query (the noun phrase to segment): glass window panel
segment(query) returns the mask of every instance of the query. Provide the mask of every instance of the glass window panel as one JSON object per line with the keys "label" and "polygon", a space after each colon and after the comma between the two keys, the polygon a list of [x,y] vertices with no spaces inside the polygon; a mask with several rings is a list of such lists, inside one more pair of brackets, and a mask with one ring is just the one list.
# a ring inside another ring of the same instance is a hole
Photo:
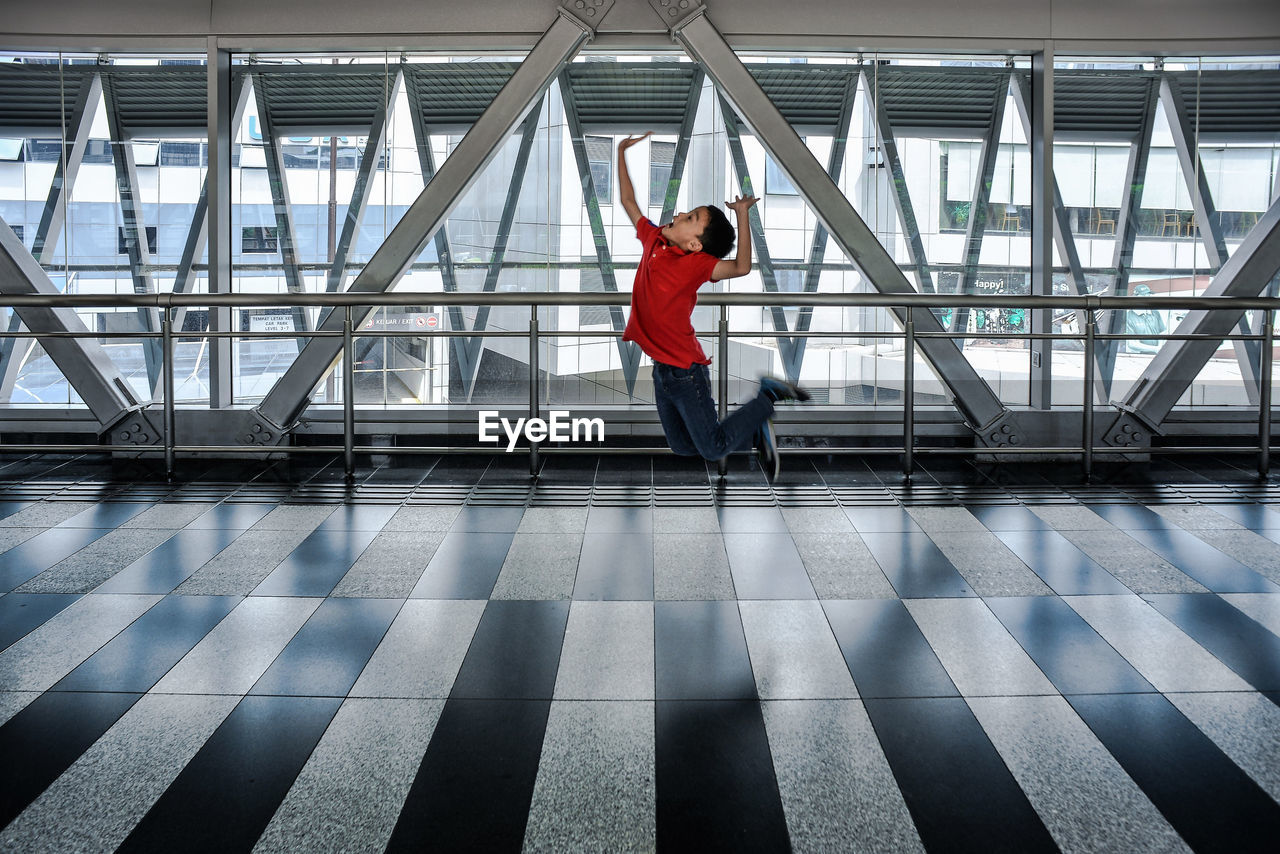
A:
{"label": "glass window panel", "polygon": [[[117,254],[123,255],[128,252],[130,239],[125,227],[120,227],[117,229],[118,235],[117,250]],[[157,226],[146,226],[145,229],[147,245],[147,251],[151,253],[156,253],[157,231]]]}
{"label": "glass window panel", "polygon": [[1095,150],[1094,146],[1054,144],[1053,165],[1063,203],[1066,207],[1091,207],[1094,202],[1094,170]]}
{"label": "glass window panel", "polygon": [[980,163],[980,144],[967,142],[950,142],[947,146],[947,201],[967,201],[972,200]]}
{"label": "glass window panel", "polygon": [[1243,211],[1264,212],[1268,204],[1271,150],[1258,148],[1225,148],[1221,149],[1201,149],[1201,159],[1215,207],[1220,211],[1238,212]]}
{"label": "glass window panel", "polygon": [[1108,146],[1096,146],[1095,151],[1096,160],[1095,197],[1094,204],[1101,207],[1119,208],[1123,200],[1124,183],[1131,154],[1130,147]]}
{"label": "glass window panel", "polygon": [[203,144],[196,142],[177,142],[165,141],[160,144],[159,161],[160,165],[183,166],[200,166],[205,164],[202,155]]}
{"label": "glass window panel", "polygon": [[1169,209],[1188,210],[1192,207],[1186,185],[1183,179],[1176,152],[1173,148],[1159,148],[1153,147],[1150,152],[1145,183],[1143,187],[1141,205],[1145,209]]}
{"label": "glass window panel", "polygon": [[798,195],[798,191],[787,176],[781,169],[771,155],[765,153],[765,193],[773,195]]}
{"label": "glass window panel", "polygon": [[661,206],[664,202],[674,158],[676,147],[676,143],[650,141],[650,162],[649,205],[655,207]]}
{"label": "glass window panel", "polygon": [[585,136],[584,140],[593,180],[597,201],[601,204],[610,204],[612,200],[613,160],[613,141],[610,137]]}
{"label": "glass window panel", "polygon": [[246,253],[273,253],[278,251],[278,244],[277,229],[273,227],[250,226],[242,228],[242,251]]}
{"label": "glass window panel", "polygon": [[1017,205],[1026,206],[1031,204],[1030,163],[1030,151],[1025,144],[1014,146],[1013,151],[1011,180],[1013,189],[1012,194],[1012,202]]}
{"label": "glass window panel", "polygon": [[1012,183],[1013,155],[1012,146],[1006,145],[1000,145],[997,153],[989,201],[993,204],[1007,204],[1012,203]]}
{"label": "glass window panel", "polygon": [[156,166],[158,161],[160,143],[156,142],[140,142],[136,141],[132,143],[135,161],[136,166]]}

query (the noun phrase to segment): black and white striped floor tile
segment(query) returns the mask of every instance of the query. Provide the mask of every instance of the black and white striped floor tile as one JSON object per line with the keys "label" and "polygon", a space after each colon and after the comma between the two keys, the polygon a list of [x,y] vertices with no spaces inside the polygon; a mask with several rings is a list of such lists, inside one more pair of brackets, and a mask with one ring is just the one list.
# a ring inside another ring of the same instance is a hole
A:
{"label": "black and white striped floor tile", "polygon": [[11,460],[0,474],[0,656],[0,851],[650,851],[1273,851],[1280,836],[1280,513],[1252,500],[1242,482],[1209,484],[1194,472],[1156,492],[1140,481],[1081,488],[1038,480],[999,485],[959,468],[913,489],[854,460],[791,469],[789,483],[771,488],[743,469],[727,485],[665,459],[550,462],[535,487],[487,458],[364,469],[351,487],[330,466],[276,467],[245,483],[227,463],[176,484],[122,480],[110,463]]}

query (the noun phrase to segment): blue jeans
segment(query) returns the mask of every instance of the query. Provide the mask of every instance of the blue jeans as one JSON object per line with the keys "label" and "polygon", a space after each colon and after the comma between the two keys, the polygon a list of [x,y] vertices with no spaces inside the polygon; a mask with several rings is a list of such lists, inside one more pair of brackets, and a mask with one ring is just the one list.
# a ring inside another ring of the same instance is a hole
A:
{"label": "blue jeans", "polygon": [[712,395],[708,366],[696,363],[686,370],[655,361],[653,371],[656,406],[670,447],[678,455],[702,457],[707,460],[718,460],[731,453],[751,448],[756,429],[775,412],[773,401],[762,393],[745,403],[722,422],[718,421],[716,405]]}

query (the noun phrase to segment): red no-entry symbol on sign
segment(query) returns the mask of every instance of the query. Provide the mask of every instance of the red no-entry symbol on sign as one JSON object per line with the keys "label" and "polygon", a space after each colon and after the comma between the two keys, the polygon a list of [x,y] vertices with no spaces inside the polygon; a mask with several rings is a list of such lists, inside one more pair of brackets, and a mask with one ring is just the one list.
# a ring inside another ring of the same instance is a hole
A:
{"label": "red no-entry symbol on sign", "polygon": [[436,315],[433,314],[426,317],[425,322],[427,327],[433,329],[437,327],[439,320]]}

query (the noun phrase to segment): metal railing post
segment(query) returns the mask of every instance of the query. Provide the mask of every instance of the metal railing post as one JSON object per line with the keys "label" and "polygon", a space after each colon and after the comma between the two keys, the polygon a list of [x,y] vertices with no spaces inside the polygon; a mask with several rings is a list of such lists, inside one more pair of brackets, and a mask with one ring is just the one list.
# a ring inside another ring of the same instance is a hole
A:
{"label": "metal railing post", "polygon": [[353,481],[355,472],[354,435],[354,401],[355,393],[352,306],[348,305],[345,310],[343,333],[343,412],[344,416],[343,433],[345,478]]}
{"label": "metal railing post", "polygon": [[1264,478],[1269,474],[1271,425],[1272,376],[1273,369],[1274,312],[1269,309],[1264,311],[1263,320],[1263,335],[1260,372],[1259,402],[1260,408],[1260,443],[1259,474]]}
{"label": "metal railing post", "polygon": [[175,469],[175,394],[174,371],[174,346],[172,328],[172,306],[165,306],[161,312],[163,344],[163,434],[166,474],[168,480],[173,481]]}
{"label": "metal railing post", "polygon": [[[529,331],[529,420],[538,417],[539,407],[538,393],[539,389],[538,373],[539,349],[538,304],[532,304]],[[539,461],[539,443],[531,440],[530,445],[530,477],[536,477],[538,473]]]}
{"label": "metal railing post", "polygon": [[903,401],[903,439],[904,443],[903,472],[906,479],[911,479],[913,467],[914,427],[914,365],[915,333],[913,316],[908,306],[905,324]]}
{"label": "metal railing post", "polygon": [[[718,420],[723,421],[727,416],[727,400],[729,383],[728,364],[728,306],[722,305],[719,312],[718,335],[719,358],[718,371]],[[717,460],[717,469],[719,477],[724,477],[727,473],[727,455]]]}
{"label": "metal railing post", "polygon": [[1092,308],[1086,308],[1086,319],[1083,372],[1084,386],[1082,409],[1082,461],[1084,480],[1091,481],[1093,464],[1094,404],[1094,367],[1096,324],[1096,314]]}

